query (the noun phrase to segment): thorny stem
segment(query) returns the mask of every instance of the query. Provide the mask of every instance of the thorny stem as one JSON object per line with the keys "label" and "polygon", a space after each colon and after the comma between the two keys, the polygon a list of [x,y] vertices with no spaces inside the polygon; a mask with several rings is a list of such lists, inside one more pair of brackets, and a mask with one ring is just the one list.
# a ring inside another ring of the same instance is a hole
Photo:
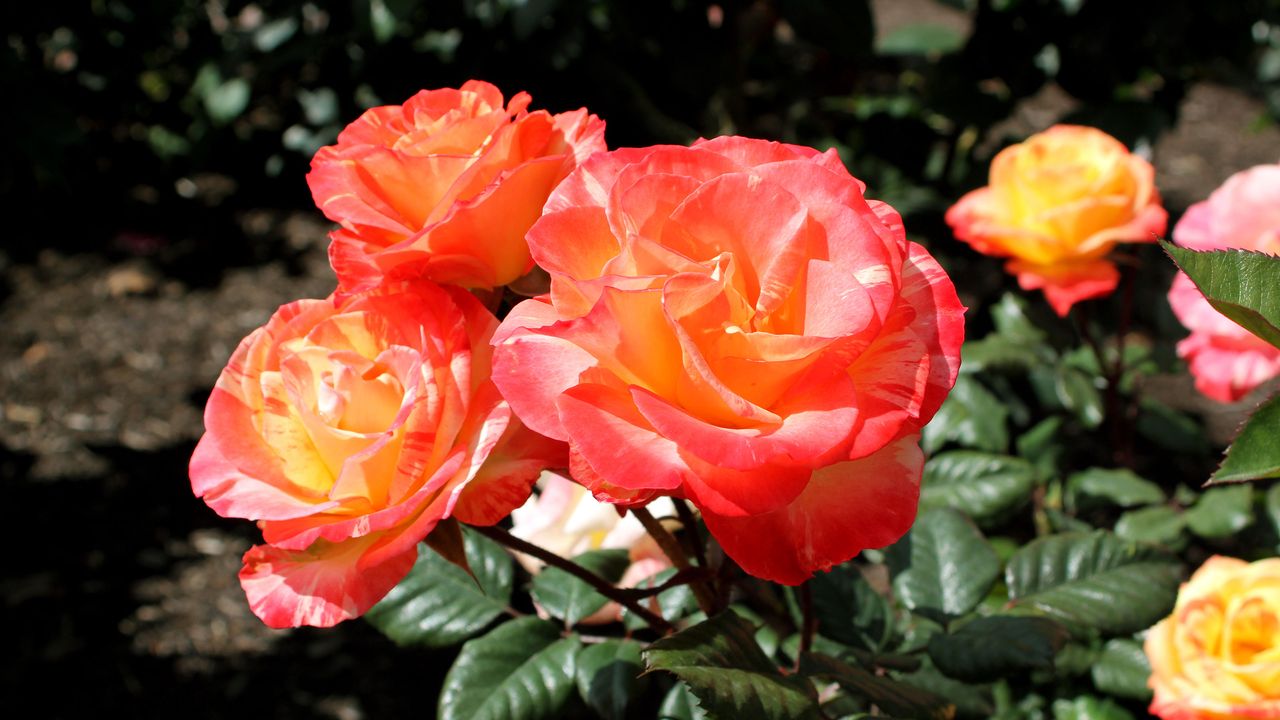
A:
{"label": "thorny stem", "polygon": [[663,618],[646,608],[635,598],[598,575],[568,560],[545,549],[514,536],[504,529],[497,526],[472,526],[476,531],[485,536],[516,551],[527,554],[576,577],[592,586],[600,594],[619,603],[645,621],[650,627],[663,634],[674,630],[673,626]]}
{"label": "thorny stem", "polygon": [[[683,571],[693,566],[691,566],[677,539],[643,506],[629,509],[654,539],[679,571]],[[701,609],[709,617],[715,613],[716,602],[705,582],[696,581],[689,584]]]}

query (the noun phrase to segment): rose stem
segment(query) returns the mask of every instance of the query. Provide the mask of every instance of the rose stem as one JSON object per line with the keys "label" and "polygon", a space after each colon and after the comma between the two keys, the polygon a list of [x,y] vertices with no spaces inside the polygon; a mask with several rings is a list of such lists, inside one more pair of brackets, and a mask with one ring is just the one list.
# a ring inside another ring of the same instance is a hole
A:
{"label": "rose stem", "polygon": [[[647,532],[657,543],[678,570],[684,570],[691,567],[687,558],[675,537],[644,507],[637,507],[629,509],[641,523]],[[714,614],[716,605],[714,599],[705,583],[701,581],[695,581],[690,584],[701,610],[709,617]]]}
{"label": "rose stem", "polygon": [[545,549],[516,537],[498,526],[472,526],[476,531],[485,536],[516,551],[527,554],[580,579],[592,586],[600,594],[622,605],[645,621],[654,630],[665,633],[674,630],[673,626],[662,617],[645,608],[638,600],[622,591],[607,580],[576,564]]}
{"label": "rose stem", "polygon": [[801,658],[811,650],[817,624],[813,614],[812,594],[810,586],[807,581],[799,586],[798,591],[802,614],[802,622],[799,651],[796,661],[796,671],[798,672]]}
{"label": "rose stem", "polygon": [[700,567],[707,568],[707,561],[704,545],[697,524],[697,520],[685,501],[675,500],[674,504],[682,524],[687,533],[697,561]]}

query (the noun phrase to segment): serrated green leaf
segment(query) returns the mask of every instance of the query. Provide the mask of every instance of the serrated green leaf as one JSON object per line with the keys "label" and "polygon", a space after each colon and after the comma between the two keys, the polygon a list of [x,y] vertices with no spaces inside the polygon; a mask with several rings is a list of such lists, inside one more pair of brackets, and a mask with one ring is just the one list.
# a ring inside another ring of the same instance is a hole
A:
{"label": "serrated green leaf", "polygon": [[1185,537],[1186,520],[1181,513],[1167,506],[1155,506],[1126,512],[1120,516],[1115,525],[1115,534],[1126,540],[1163,545],[1176,549],[1180,547]]}
{"label": "serrated green leaf", "polygon": [[1090,499],[1104,501],[1108,504],[1126,508],[1163,502],[1166,498],[1164,492],[1155,484],[1126,469],[1091,468],[1071,475],[1067,482],[1067,497],[1070,504],[1075,507],[1085,507]]}
{"label": "serrated green leaf", "polygon": [[[560,569],[548,566],[535,576],[531,585],[531,593],[535,601],[552,616],[563,619],[567,625],[574,625],[604,607],[610,601],[584,581]],[[574,563],[600,576],[610,582],[618,582],[630,562],[626,550],[592,550],[572,558]]]}
{"label": "serrated green leaf", "polygon": [[503,613],[509,604],[513,586],[513,559],[501,546],[471,531],[464,531],[464,547],[475,578],[426,547],[420,547],[418,559],[408,575],[363,617],[398,644],[443,647],[454,645],[474,635]]}
{"label": "serrated green leaf", "polygon": [[1185,516],[1189,528],[1196,535],[1207,538],[1222,538],[1237,533],[1253,522],[1252,503],[1252,488],[1247,485],[1231,485],[1207,489],[1194,506],[1186,511]]}
{"label": "serrated green leaf", "polygon": [[945,616],[961,616],[974,609],[985,597],[999,574],[1000,564],[995,552],[985,540],[979,530],[963,515],[953,509],[937,508],[921,513],[910,532],[886,553],[893,573],[893,586],[896,598],[910,609]]}
{"label": "serrated green leaf", "polygon": [[1222,463],[1207,484],[1212,485],[1280,477],[1280,393],[1269,399],[1253,412],[1232,442]]}
{"label": "serrated green leaf", "polygon": [[818,711],[816,693],[810,681],[796,676],[783,676],[754,640],[755,628],[731,611],[726,612],[654,642],[643,652],[648,671],[661,670],[671,672],[687,684],[709,717],[715,720],[734,720],[740,718],[758,718],[762,720],[816,718]]}
{"label": "serrated green leaf", "polygon": [[677,682],[675,684],[664,698],[658,712],[658,720],[704,720],[707,716],[706,712],[699,707],[696,698],[685,683]]}
{"label": "serrated green leaf", "polygon": [[1053,720],[1134,720],[1133,715],[1122,707],[1110,700],[1099,699],[1091,696],[1081,696],[1072,700],[1060,699],[1053,702]]}
{"label": "serrated green leaf", "polygon": [[999,519],[1008,512],[1022,506],[1029,498],[1035,486],[1035,470],[1029,462],[1019,458],[975,451],[957,450],[940,454],[928,460],[924,469],[920,503],[922,508],[949,507],[959,510],[980,523]]}
{"label": "serrated green leaf", "polygon": [[466,642],[445,678],[438,705],[439,720],[550,720],[558,717],[574,686],[576,656],[582,643],[575,637],[562,638],[557,626],[534,617],[525,617],[502,624],[485,635]]}
{"label": "serrated green leaf", "polygon": [[1131,633],[1148,627],[1172,610],[1179,579],[1179,567],[1166,556],[1151,548],[1132,544],[1104,531],[1091,533],[1067,533],[1039,538],[1026,546],[1010,559],[1005,572],[1011,607],[1036,612],[1058,620],[1078,635]]}
{"label": "serrated green leaf", "polygon": [[984,682],[1035,669],[1052,670],[1055,654],[1062,646],[1068,634],[1065,628],[1055,621],[1045,617],[993,615],[972,620],[951,634],[938,634],[929,639],[928,652],[934,664],[941,672],[955,679],[970,682]]}
{"label": "serrated green leaf", "polygon": [[647,679],[639,677],[643,671],[642,644],[633,640],[611,639],[585,647],[576,657],[576,680],[581,698],[604,720],[621,720],[626,717],[628,709],[634,700],[642,695],[641,685]]}
{"label": "serrated green leaf", "polygon": [[846,562],[826,573],[820,573],[809,581],[814,613],[821,635],[853,647],[875,650],[880,649],[887,640],[891,627],[891,616],[887,601],[870,586],[855,565]]}
{"label": "serrated green leaf", "polygon": [[1107,642],[1091,670],[1094,685],[1099,691],[1115,696],[1139,700],[1149,700],[1152,694],[1147,685],[1147,680],[1151,674],[1151,667],[1141,644],[1129,638],[1116,638]]}
{"label": "serrated green leaf", "polygon": [[934,720],[948,720],[954,714],[954,707],[945,699],[914,686],[877,675],[827,655],[811,653],[803,656],[801,662],[801,675],[836,681],[847,692],[870,701],[891,715],[907,718],[916,718]]}
{"label": "serrated green leaf", "polygon": [[997,397],[971,376],[961,374],[950,394],[930,423],[922,429],[922,447],[926,453],[932,454],[948,442],[955,442],[963,446],[991,452],[1004,452],[1008,445],[1007,410]]}
{"label": "serrated green leaf", "polygon": [[1215,309],[1260,338],[1280,348],[1280,293],[1275,292],[1280,285],[1280,259],[1263,253],[1240,250],[1193,251],[1162,241],[1161,246],[1196,285]]}
{"label": "serrated green leaf", "polygon": [[1077,368],[1062,364],[1056,369],[1053,388],[1058,400],[1064,408],[1073,413],[1083,426],[1093,428],[1100,426],[1104,416],[1102,395],[1092,377],[1087,373]]}

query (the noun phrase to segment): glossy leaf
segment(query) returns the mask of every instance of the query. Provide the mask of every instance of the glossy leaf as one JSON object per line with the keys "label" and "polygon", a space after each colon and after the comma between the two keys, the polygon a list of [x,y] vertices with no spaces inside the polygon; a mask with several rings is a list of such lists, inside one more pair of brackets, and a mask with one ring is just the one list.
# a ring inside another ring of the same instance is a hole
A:
{"label": "glossy leaf", "polygon": [[893,573],[893,587],[896,598],[910,609],[945,616],[961,616],[974,609],[985,597],[999,575],[1000,563],[994,551],[976,527],[963,515],[953,509],[937,508],[921,513],[911,531],[888,551],[887,557]]}
{"label": "glossy leaf", "polygon": [[1207,484],[1212,485],[1280,477],[1280,394],[1276,394],[1255,410],[1245,423],[1227,451],[1226,457]]}
{"label": "glossy leaf", "polygon": [[464,532],[464,547],[474,577],[435,552],[423,547],[419,547],[419,557],[409,574],[363,617],[398,644],[443,647],[456,644],[478,633],[504,612],[510,601],[513,585],[513,559],[501,546],[471,531]]}
{"label": "glossy leaf", "polygon": [[1032,493],[1035,483],[1035,470],[1029,462],[1020,458],[975,451],[959,450],[942,453],[932,458],[925,465],[920,503],[923,508],[950,507],[961,511],[981,523],[999,518],[1024,504]]}
{"label": "glossy leaf", "polygon": [[1234,485],[1208,489],[1201,496],[1194,506],[1186,511],[1185,516],[1188,526],[1194,534],[1207,538],[1223,538],[1235,534],[1253,522],[1252,503],[1252,488],[1247,485]]}
{"label": "glossy leaf", "polygon": [[1161,242],[1161,246],[1196,285],[1215,309],[1252,333],[1275,346],[1280,348],[1280,293],[1275,292],[1280,286],[1280,259],[1263,253],[1240,250],[1195,251],[1179,247],[1167,242]]}
{"label": "glossy leaf", "polygon": [[643,664],[641,653],[644,645],[636,641],[623,639],[611,639],[585,647],[576,657],[576,680],[580,695],[590,708],[606,720],[623,720],[632,702],[641,695]]}
{"label": "glossy leaf", "polygon": [[554,624],[532,617],[525,617],[502,624],[487,634],[466,643],[445,678],[438,705],[438,717],[442,720],[550,720],[557,718],[574,687],[576,658],[581,642],[575,638],[561,638],[560,631]]}
{"label": "glossy leaf", "polygon": [[965,624],[953,633],[933,635],[928,645],[928,653],[934,664],[941,672],[955,679],[972,682],[984,682],[1035,669],[1046,670],[1052,669],[1055,655],[1062,646],[1068,634],[1065,628],[1056,621],[1044,617],[995,615],[978,618]]}
{"label": "glossy leaf", "polygon": [[1102,395],[1092,376],[1080,369],[1064,364],[1058,366],[1054,376],[1054,392],[1063,407],[1074,414],[1081,424],[1088,428],[1098,427],[1102,422],[1104,415]]}
{"label": "glossy leaf", "polygon": [[1131,507],[1163,502],[1166,498],[1164,492],[1155,483],[1140,477],[1132,471],[1125,469],[1091,468],[1071,475],[1067,481],[1068,498],[1078,507],[1083,507],[1091,500],[1100,501],[1120,507]]}
{"label": "glossy leaf", "polygon": [[1113,701],[1087,696],[1082,696],[1071,700],[1064,699],[1055,701],[1052,708],[1054,720],[1134,720],[1133,715]]}
{"label": "glossy leaf", "polygon": [[1088,635],[1095,631],[1105,634],[1132,633],[1146,628],[1169,613],[1173,605],[1180,575],[1178,564],[1152,548],[1134,545],[1106,532],[1099,531],[1092,533],[1068,533],[1043,537],[1028,544],[1011,558],[1005,571],[1011,607],[1036,612],[1058,620],[1077,634]]}
{"label": "glossy leaf", "polygon": [[654,642],[644,652],[647,669],[669,671],[688,685],[710,718],[777,720],[809,719],[818,717],[816,692],[808,680],[794,676],[784,676],[760,648],[754,638],[755,628],[730,610],[710,619]]}
{"label": "glossy leaf", "polygon": [[997,397],[971,376],[961,374],[950,394],[930,423],[924,427],[922,434],[922,448],[931,455],[948,442],[954,442],[962,446],[992,452],[1004,452],[1008,445],[1007,410]]}
{"label": "glossy leaf", "polygon": [[1169,546],[1177,549],[1185,539],[1186,520],[1182,513],[1167,506],[1155,506],[1130,511],[1121,515],[1115,524],[1115,533],[1125,540]]}
{"label": "glossy leaf", "polygon": [[1147,684],[1147,680],[1151,674],[1151,667],[1141,644],[1129,638],[1116,638],[1107,642],[1091,670],[1092,678],[1095,686],[1099,691],[1115,696],[1139,700],[1150,700],[1152,693]]}
{"label": "glossy leaf", "polygon": [[708,717],[706,712],[698,705],[697,699],[685,683],[677,682],[675,684],[664,698],[659,708],[657,720],[704,720]]}
{"label": "glossy leaf", "polygon": [[[546,567],[532,580],[531,593],[538,604],[551,615],[564,620],[567,625],[573,625],[604,607],[609,601],[589,584],[566,572],[554,567]],[[573,562],[611,582],[616,582],[626,570],[629,562],[626,550],[593,550],[574,557]]]}
{"label": "glossy leaf", "polygon": [[934,23],[913,23],[894,30],[876,43],[877,52],[883,55],[923,55],[944,54],[953,52],[964,46],[965,36],[952,27]]}

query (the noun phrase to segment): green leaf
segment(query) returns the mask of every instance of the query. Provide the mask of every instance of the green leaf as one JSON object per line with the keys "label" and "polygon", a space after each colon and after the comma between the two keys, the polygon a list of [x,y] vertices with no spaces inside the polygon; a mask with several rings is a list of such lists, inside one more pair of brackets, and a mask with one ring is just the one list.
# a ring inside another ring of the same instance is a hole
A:
{"label": "green leaf", "polygon": [[1196,535],[1207,538],[1223,538],[1235,534],[1253,522],[1252,503],[1252,488],[1247,485],[1232,485],[1223,487],[1212,488],[1204,492],[1194,506],[1186,511],[1185,516],[1189,528]]}
{"label": "green leaf", "polygon": [[1147,680],[1151,674],[1151,667],[1141,644],[1129,638],[1116,638],[1107,642],[1091,670],[1093,683],[1099,691],[1115,696],[1144,701],[1149,700],[1152,694],[1147,685]]}
{"label": "green leaf", "polygon": [[876,44],[877,53],[884,55],[923,55],[952,53],[964,46],[965,38],[962,33],[949,26],[932,23],[914,23],[900,27],[879,40]]}
{"label": "green leaf", "polygon": [[801,674],[835,681],[848,692],[872,702],[890,715],[899,717],[935,720],[948,720],[954,715],[954,707],[945,699],[920,688],[877,675],[827,655],[811,653],[802,657]]}
{"label": "green leaf", "polygon": [[1024,369],[1032,366],[1041,361],[1041,356],[1034,348],[1027,345],[1021,340],[993,333],[979,339],[963,343],[961,353],[962,361],[961,372],[972,373],[1000,369]]}
{"label": "green leaf", "polygon": [[960,510],[980,523],[1001,519],[1005,514],[1020,507],[1029,499],[1035,484],[1035,470],[1029,462],[1020,458],[966,450],[944,452],[932,458],[925,464],[920,504],[923,508],[950,507]]}
{"label": "green leaf", "polygon": [[[688,584],[681,584],[660,592],[656,598],[663,618],[671,622],[681,619],[698,610],[697,600]],[[636,589],[646,589],[664,584],[678,573],[675,568],[667,568],[649,578],[643,580],[636,584]],[[648,627],[647,622],[625,608],[623,608],[623,621],[627,628],[632,630]]]}
{"label": "green leaf", "polygon": [[1130,541],[1163,545],[1176,549],[1180,547],[1185,537],[1186,520],[1181,513],[1167,506],[1155,506],[1126,512],[1120,516],[1115,525],[1115,531],[1118,536]]}
{"label": "green leaf", "polygon": [[1113,701],[1100,699],[1090,696],[1081,696],[1072,700],[1060,699],[1053,702],[1053,720],[1134,720],[1133,715]]}
{"label": "green leaf", "polygon": [[445,678],[438,705],[438,717],[442,720],[547,720],[558,717],[574,686],[575,660],[581,643],[576,637],[562,638],[557,626],[534,617],[525,617],[502,624],[484,636],[467,641]]}
{"label": "green leaf", "polygon": [[708,714],[698,706],[697,699],[692,693],[688,686],[677,681],[664,698],[658,712],[658,720],[704,720]]}
{"label": "green leaf", "polygon": [[457,644],[482,630],[505,611],[510,601],[513,585],[513,559],[501,546],[471,531],[465,531],[464,538],[466,553],[475,578],[436,553],[420,546],[418,559],[408,575],[365,615],[365,619],[398,644],[443,647]]}
{"label": "green leaf", "polygon": [[1126,542],[1107,532],[1098,531],[1093,533],[1067,533],[1039,538],[1023,548],[1010,559],[1005,572],[1011,607],[1037,612],[1060,621],[1076,634],[1087,635],[1094,631],[1105,634],[1132,633],[1146,628],[1166,615],[1172,608],[1178,586],[1179,567],[1155,549]]}
{"label": "green leaf", "polygon": [[240,78],[232,78],[209,89],[203,96],[204,106],[214,124],[225,124],[235,119],[247,108],[250,98],[250,86],[247,80]]}
{"label": "green leaf", "polygon": [[[560,569],[548,566],[532,579],[531,593],[535,601],[551,615],[564,620],[567,625],[573,625],[604,607],[610,601],[584,581]],[[619,580],[630,563],[626,550],[593,550],[574,557],[573,562],[612,583]]]}
{"label": "green leaf", "polygon": [[1280,394],[1276,394],[1260,406],[1248,419],[1228,449],[1225,459],[1209,481],[1209,485],[1280,477]]}
{"label": "green leaf", "polygon": [[926,453],[933,454],[950,440],[963,446],[994,452],[1004,452],[1008,445],[1007,410],[997,397],[971,376],[961,374],[950,394],[930,423],[924,427],[922,434],[922,447]]}
{"label": "green leaf", "polygon": [[1064,422],[1062,417],[1054,415],[1039,422],[1016,439],[1017,455],[1032,462],[1040,480],[1046,480],[1057,475],[1059,463],[1066,450],[1058,436]]}
{"label": "green leaf", "polygon": [[1263,253],[1232,249],[1202,252],[1187,249],[1162,241],[1161,246],[1196,285],[1215,309],[1260,338],[1280,348],[1280,294],[1275,291],[1280,287],[1280,259]]}
{"label": "green leaf", "polygon": [[1025,299],[1013,293],[1006,292],[997,303],[992,306],[989,311],[997,333],[1003,336],[1020,341],[1028,345],[1042,345],[1048,336],[1038,322],[1030,317],[1031,309]]}
{"label": "green leaf", "polygon": [[891,630],[890,611],[887,601],[870,586],[856,566],[850,562],[817,575],[809,581],[813,602],[813,610],[821,635],[853,647],[875,650],[880,649],[888,639]]}
{"label": "green leaf", "polygon": [[1140,409],[1135,426],[1137,431],[1142,437],[1167,450],[1172,450],[1184,455],[1207,452],[1209,446],[1200,424],[1187,415],[1169,407],[1148,397],[1143,397],[1139,402]]}
{"label": "green leaf", "polygon": [[710,718],[734,719],[749,718],[764,720],[810,718],[818,717],[816,691],[806,679],[794,676],[783,676],[754,640],[755,628],[731,611],[727,611],[708,620],[656,641],[645,650],[644,655],[648,671],[661,670],[671,672],[688,685]]}
{"label": "green leaf", "polygon": [[1091,468],[1069,476],[1067,483],[1067,494],[1069,505],[1077,507],[1086,507],[1089,499],[1102,500],[1109,504],[1125,508],[1129,507],[1159,503],[1165,501],[1166,496],[1159,486],[1126,469]]}
{"label": "green leaf", "polygon": [[643,645],[635,640],[611,639],[585,647],[578,655],[576,663],[576,679],[581,698],[604,720],[623,720],[632,701],[642,695],[641,688],[643,667],[641,655]]}
{"label": "green leaf", "polygon": [[897,676],[900,682],[933,694],[955,705],[957,716],[963,718],[976,718],[980,719],[991,718],[995,713],[988,689],[982,686],[958,681],[945,676],[930,664],[926,663],[922,669],[909,675]]}
{"label": "green leaf", "polygon": [[972,682],[985,682],[1010,675],[1035,669],[1052,670],[1055,654],[1062,646],[1068,634],[1065,628],[1056,621],[1043,617],[994,615],[978,618],[965,624],[953,633],[932,636],[928,645],[929,656],[940,671],[955,679]]}
{"label": "green leaf", "polygon": [[1062,364],[1057,367],[1054,377],[1054,392],[1063,407],[1074,414],[1081,424],[1088,428],[1094,428],[1100,425],[1104,416],[1102,396],[1092,377],[1087,373],[1077,368]]}
{"label": "green leaf", "polygon": [[1276,536],[1280,536],[1280,482],[1272,485],[1265,495],[1265,503],[1266,511],[1271,523],[1273,531]]}
{"label": "green leaf", "polygon": [[935,508],[921,513],[910,532],[888,550],[888,562],[894,574],[893,587],[897,598],[909,609],[951,616],[963,615],[974,609],[985,597],[999,574],[1000,564],[995,552],[972,523],[957,511],[946,508]]}
{"label": "green leaf", "polygon": [[253,40],[255,47],[262,52],[271,52],[290,39],[298,31],[299,23],[295,17],[284,17],[264,24],[254,31]]}

